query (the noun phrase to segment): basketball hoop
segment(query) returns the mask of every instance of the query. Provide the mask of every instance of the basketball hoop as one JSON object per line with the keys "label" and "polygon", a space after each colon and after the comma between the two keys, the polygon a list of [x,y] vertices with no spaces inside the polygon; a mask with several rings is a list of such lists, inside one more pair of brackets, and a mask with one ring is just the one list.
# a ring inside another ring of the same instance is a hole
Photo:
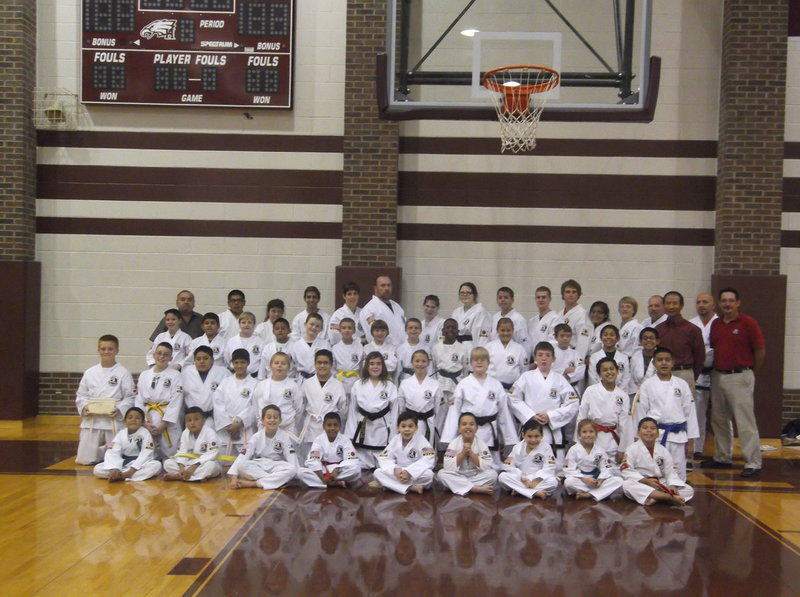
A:
{"label": "basketball hoop", "polygon": [[536,129],[544,106],[548,97],[546,93],[558,85],[560,77],[558,72],[548,67],[529,65],[515,65],[496,68],[486,72],[482,80],[483,86],[490,90],[501,127],[501,153],[510,150],[516,153],[534,149],[536,145]]}

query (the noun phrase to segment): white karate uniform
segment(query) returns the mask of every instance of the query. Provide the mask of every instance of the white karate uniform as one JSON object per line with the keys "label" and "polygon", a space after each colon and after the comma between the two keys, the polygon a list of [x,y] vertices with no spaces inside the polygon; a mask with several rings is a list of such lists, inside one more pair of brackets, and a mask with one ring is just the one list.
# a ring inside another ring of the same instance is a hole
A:
{"label": "white karate uniform", "polygon": [[679,476],[682,480],[686,480],[686,459],[685,448],[688,440],[698,438],[697,420],[692,391],[687,382],[673,374],[668,381],[662,381],[657,375],[650,378],[643,383],[640,389],[640,395],[634,423],[638,427],[639,422],[646,417],[651,417],[659,423],[659,442],[663,437],[666,431],[660,427],[663,425],[686,424],[686,430],[668,433],[665,445],[669,451]]}
{"label": "white karate uniform", "polygon": [[[618,366],[619,370],[616,382],[616,385],[626,392],[629,392],[630,384],[630,356],[619,350],[616,350],[613,357]],[[602,359],[607,357],[606,353],[602,348],[592,354],[589,360],[588,369],[588,384],[596,384],[600,382],[600,377],[597,371],[597,363]]]}
{"label": "white karate uniform", "polygon": [[273,437],[268,437],[262,427],[250,440],[239,454],[227,474],[231,476],[240,476],[254,480],[263,490],[278,489],[296,477],[298,468],[293,441],[282,429],[277,429]]}
{"label": "white karate uniform", "polygon": [[354,339],[350,345],[339,342],[331,348],[334,358],[334,362],[333,366],[336,377],[343,385],[348,399],[351,394],[353,384],[357,381],[360,376],[362,361],[364,355],[363,346],[358,339]]}
{"label": "white karate uniform", "polygon": [[501,318],[508,318],[512,320],[514,330],[512,339],[523,347],[526,351],[527,355],[530,355],[532,347],[528,323],[523,315],[519,313],[516,309],[512,308],[506,315],[502,315],[500,311],[492,314],[490,337],[490,341],[498,340],[497,327],[498,323]]}
{"label": "white karate uniform", "polygon": [[422,331],[420,337],[420,341],[431,348],[438,342],[441,340],[441,329],[445,320],[442,316],[437,315],[432,318],[430,322],[426,322],[424,318],[421,319],[422,327]]}
{"label": "white karate uniform", "polygon": [[[104,368],[99,364],[87,369],[82,376],[76,395],[76,406],[78,413],[82,418],[80,426],[80,439],[76,459],[76,464],[93,464],[103,459],[106,447],[113,439],[117,432],[117,426],[121,426],[126,411],[134,405],[134,386],[132,377],[128,369],[117,363],[108,368]],[[113,418],[106,415],[83,415],[83,410],[92,398],[115,398],[118,416]]]}
{"label": "white karate uniform", "polygon": [[231,338],[226,343],[223,357],[226,367],[232,368],[232,356],[234,351],[241,348],[247,350],[249,354],[250,360],[247,370],[248,375],[252,375],[257,376],[260,368],[263,351],[263,342],[260,336],[254,334],[247,338],[238,335]]}
{"label": "white karate uniform", "polygon": [[696,380],[695,387],[695,407],[698,424],[698,437],[695,445],[694,452],[702,452],[705,444],[707,423],[707,416],[710,399],[711,377],[711,370],[713,365],[714,355],[714,350],[710,344],[710,332],[713,321],[719,317],[714,313],[708,323],[703,324],[699,316],[692,318],[690,322],[697,326],[701,331],[703,337],[705,349],[705,358],[703,370]]}
{"label": "white karate uniform", "polygon": [[[430,348],[420,342],[412,347],[407,340],[394,348],[397,361],[397,367],[395,379],[398,386],[404,379],[414,375],[414,373],[411,361],[414,353],[419,350],[425,350],[430,360]],[[429,374],[433,373],[432,364],[429,363]]]}
{"label": "white karate uniform", "polygon": [[342,319],[349,318],[353,320],[355,324],[355,332],[353,336],[355,343],[361,344],[360,339],[365,336],[360,324],[360,318],[361,308],[357,306],[355,312],[351,311],[345,303],[333,313],[329,318],[327,327],[328,331],[327,337],[332,346],[341,341],[341,335],[338,330],[338,326]]}
{"label": "white karate uniform", "polygon": [[324,432],[322,426],[325,414],[336,411],[341,417],[343,424],[348,420],[348,403],[343,384],[332,376],[324,384],[320,384],[319,378],[315,375],[303,381],[300,388],[297,414],[298,424],[298,441],[302,458],[305,459],[312,440]]}
{"label": "white karate uniform", "polygon": [[[363,470],[378,467],[377,456],[387,445],[396,432],[397,408],[397,390],[395,385],[390,381],[373,384],[371,379],[357,381],[353,387],[345,431],[346,436],[350,438],[356,448]],[[376,415],[382,413],[381,417]]]}
{"label": "white karate uniform", "polygon": [[[623,484],[622,478],[615,473],[616,466],[613,460],[609,458],[606,451],[596,443],[592,447],[589,451],[579,442],[571,447],[566,455],[564,470],[565,475],[564,486],[567,493],[573,495],[579,492],[589,493],[596,502],[608,498],[621,489]],[[591,487],[583,481],[581,477],[593,477],[604,482],[598,487]]]}
{"label": "white karate uniform", "polygon": [[[310,313],[305,309],[300,312],[292,319],[290,337],[295,340],[301,340],[305,332],[305,325],[307,318]],[[318,335],[318,337],[329,339],[330,314],[329,314],[321,310],[317,314],[321,316],[323,320],[321,329]]]}
{"label": "white karate uniform", "polygon": [[[433,448],[423,435],[417,433],[409,441],[407,445],[403,446],[403,438],[399,435],[394,436],[385,449],[378,457],[379,468],[374,471],[374,479],[382,486],[398,493],[405,494],[412,485],[420,485],[426,488],[431,486],[434,478],[433,469],[436,463],[436,455]],[[393,473],[400,470],[405,470],[411,477],[408,482],[402,482]]]}
{"label": "white karate uniform", "polygon": [[632,319],[619,327],[620,339],[618,343],[619,350],[628,355],[632,355],[639,346],[639,336],[643,327],[636,319]]}
{"label": "white karate uniform", "polygon": [[304,467],[300,467],[297,474],[298,479],[309,488],[319,488],[323,489],[328,486],[318,478],[317,472],[328,473],[338,469],[336,480],[351,483],[357,482],[361,477],[361,468],[357,453],[350,439],[340,432],[332,443],[328,438],[327,434],[323,432],[316,437],[312,443]]}
{"label": "white karate uniform", "polygon": [[374,340],[364,345],[363,349],[364,359],[372,352],[379,352],[382,356],[390,376],[394,380],[396,380],[398,371],[398,361],[396,351],[396,346],[386,341],[382,345],[377,345]]}
{"label": "white karate uniform", "polygon": [[563,462],[567,438],[563,438],[563,427],[575,421],[579,406],[578,395],[574,389],[563,376],[552,371],[544,378],[540,369],[524,372],[509,393],[509,406],[521,425],[538,413],[546,412],[550,420],[544,427],[544,437],[543,442],[556,447],[557,464],[560,469]]}
{"label": "white karate uniform", "polygon": [[480,381],[471,374],[459,383],[454,393],[454,404],[448,411],[441,437],[442,443],[449,443],[458,437],[458,418],[464,412],[470,412],[479,418],[490,418],[494,419],[479,425],[476,436],[491,449],[495,468],[498,470],[503,466],[500,451],[505,444],[509,444],[517,438],[517,433],[513,418],[509,409],[507,393],[498,380],[488,376]]}
{"label": "white karate uniform", "polygon": [[289,364],[289,369],[287,376],[293,378],[297,376],[297,371],[292,356],[292,350],[291,350],[294,340],[288,339],[287,342],[281,343],[275,340],[264,346],[258,376],[259,380],[270,378],[271,372],[269,368],[270,362],[275,353],[280,352],[286,354],[290,357]]}
{"label": "white karate uniform", "polygon": [[418,415],[418,434],[430,442],[434,441],[434,428],[436,413],[441,397],[441,393],[438,382],[434,377],[425,377],[421,383],[414,375],[403,380],[398,389],[398,414],[408,410]]}
{"label": "white karate uniform", "polygon": [[178,443],[182,429],[183,414],[182,410],[183,406],[181,379],[181,372],[169,367],[158,373],[152,368],[146,370],[141,373],[137,381],[138,390],[133,404],[144,411],[146,421],[155,426],[161,425],[162,420],[167,423],[166,429],[154,438],[156,457],[165,458],[173,456],[177,450]]}
{"label": "white karate uniform", "polygon": [[[563,317],[556,311],[550,310],[543,316],[536,314],[528,321],[528,334],[530,345],[531,354],[538,342],[546,341],[551,343],[555,347],[557,343],[555,337],[555,327],[564,322]],[[573,338],[575,333],[573,328]]]}
{"label": "white karate uniform", "polygon": [[194,353],[197,348],[201,346],[207,346],[212,349],[214,361],[214,365],[225,366],[224,359],[224,353],[226,342],[224,338],[217,334],[213,339],[209,340],[206,334],[192,340],[189,346],[183,365],[185,367],[194,364]]}
{"label": "white karate uniform", "polygon": [[481,303],[476,303],[467,310],[462,306],[457,307],[450,316],[457,321],[459,329],[458,334],[461,336],[469,337],[461,342],[468,345],[469,349],[479,346],[484,346],[490,341],[491,325],[491,316]]}
{"label": "white karate uniform", "polygon": [[220,324],[218,334],[225,343],[231,338],[239,334],[239,328],[238,317],[233,314],[229,309],[227,309],[223,312],[218,314]]}
{"label": "white karate uniform", "polygon": [[93,473],[100,478],[108,478],[112,470],[118,470],[124,474],[132,468],[137,471],[126,481],[143,481],[153,477],[160,473],[162,468],[160,462],[154,459],[154,442],[148,430],[143,426],[131,435],[126,428],[119,431],[108,446],[106,450],[103,462],[97,464],[94,468]]}
{"label": "white karate uniform", "polygon": [[630,363],[629,367],[630,373],[630,384],[627,392],[632,395],[638,392],[643,382],[656,374],[653,360],[651,357],[646,369],[644,366],[644,356],[642,348],[639,346],[630,358]]}
{"label": "white karate uniform", "polygon": [[[630,443],[634,442],[634,430],[629,413],[630,408],[628,394],[622,389],[617,387],[611,392],[605,389],[601,382],[588,387],[582,396],[577,418],[578,422],[588,418],[596,424],[614,431],[597,431],[596,447],[605,451],[611,461],[615,463],[617,452],[624,452]],[[617,439],[613,438],[616,433]]]}
{"label": "white karate uniform", "polygon": [[262,342],[265,346],[271,342],[275,341],[275,337],[273,331],[273,323],[267,319],[267,320],[262,322],[257,325],[254,331],[254,335],[261,337]]}
{"label": "white karate uniform", "polygon": [[655,321],[652,321],[652,318],[649,316],[642,321],[642,328],[650,327],[654,328],[658,325],[666,321],[668,317],[666,313],[661,316]]}
{"label": "white karate uniform", "polygon": [[[529,450],[526,442],[522,440],[516,444],[503,464],[503,468],[498,477],[499,484],[509,490],[514,491],[530,499],[539,491],[545,491],[549,497],[558,487],[558,481],[555,476],[556,468],[556,460],[552,450],[548,444],[543,441],[533,450]],[[541,480],[535,488],[529,488],[524,485],[524,480],[532,481],[537,479]]]}
{"label": "white karate uniform", "polygon": [[[183,394],[184,409],[194,406],[200,407],[205,414],[213,412],[215,393],[222,381],[230,375],[229,371],[222,367],[213,366],[209,369],[205,380],[203,381],[196,367],[192,365],[182,370],[181,375],[181,383]],[[213,427],[213,423],[209,415],[206,420],[206,427]],[[178,423],[170,416],[164,418],[169,422]]]}
{"label": "white karate uniform", "polygon": [[654,490],[648,485],[638,482],[646,477],[656,478],[661,483],[669,487],[675,487],[682,498],[688,502],[694,496],[694,490],[679,477],[669,451],[657,441],[652,455],[641,440],[633,443],[627,448],[624,461],[621,467],[623,479],[623,489],[625,496],[643,505]]}
{"label": "white karate uniform", "polygon": [[189,349],[193,339],[185,332],[179,329],[174,335],[170,335],[168,330],[157,335],[146,355],[146,363],[148,367],[152,367],[155,363],[154,353],[159,344],[165,342],[170,344],[173,349],[172,357],[168,366],[172,367],[176,365],[182,366],[187,357]]}
{"label": "white karate uniform", "polygon": [[489,355],[490,363],[488,371],[488,375],[500,381],[504,388],[509,389],[513,384],[523,373],[529,369],[529,354],[522,345],[516,342],[512,339],[505,347],[499,339],[490,342],[486,345]]}
{"label": "white karate uniform", "polygon": [[261,414],[265,406],[273,404],[281,410],[281,419],[280,428],[287,432],[297,442],[297,438],[299,420],[298,413],[300,411],[302,398],[299,384],[295,379],[287,377],[280,381],[270,378],[258,382],[253,393],[255,411],[257,422],[255,426],[259,429],[263,426],[261,422]]}
{"label": "white karate uniform", "polygon": [[[578,355],[577,350],[571,347],[564,350],[561,349],[554,343],[554,354],[555,360],[551,368],[551,370],[562,375],[574,386],[583,381],[585,374],[586,366],[584,358]],[[572,373],[566,374],[563,372],[570,367],[576,368]]]}
{"label": "white karate uniform", "polygon": [[588,355],[590,341],[594,326],[588,318],[588,313],[582,305],[576,304],[573,308],[568,311],[562,311],[560,315],[564,322],[568,324],[572,330],[572,337],[570,342],[570,346],[577,350],[579,356],[585,359]]}
{"label": "white karate uniform", "polygon": [[181,436],[177,453],[174,457],[164,461],[164,470],[169,474],[178,474],[180,470],[179,463],[187,467],[197,464],[199,465],[188,481],[194,482],[219,476],[222,470],[220,465],[217,461],[218,453],[217,437],[212,425],[206,424],[195,437],[189,429],[185,429]]}
{"label": "white karate uniform", "polygon": [[497,473],[493,468],[493,456],[487,444],[476,435],[473,440],[471,451],[479,455],[480,467],[475,466],[470,458],[465,457],[459,466],[457,462],[457,456],[463,449],[464,445],[463,438],[459,435],[450,442],[444,456],[442,469],[437,473],[436,477],[448,490],[458,495],[466,495],[473,487],[480,486],[493,487],[497,480]]}
{"label": "white karate uniform", "polygon": [[[613,324],[609,321],[607,321],[595,326],[590,327],[590,338],[588,348],[587,357],[591,357],[596,353],[603,350],[603,346],[601,336],[603,329],[609,325]],[[591,369],[589,369],[589,373],[591,374]]]}
{"label": "white karate uniform", "polygon": [[371,323],[376,320],[381,320],[387,323],[389,330],[386,342],[394,344],[398,344],[406,340],[405,325],[405,314],[403,309],[397,302],[390,300],[388,304],[378,297],[373,295],[370,301],[362,308],[359,319],[364,335],[368,342],[373,340],[371,332]]}
{"label": "white karate uniform", "polygon": [[331,346],[327,339],[318,335],[310,345],[305,339],[295,340],[289,349],[293,364],[297,371],[298,377],[308,378],[315,374],[315,370],[314,361],[316,352],[323,349],[330,350]]}
{"label": "white karate uniform", "polygon": [[446,344],[441,340],[431,347],[432,363],[441,392],[439,407],[436,414],[436,427],[441,435],[448,410],[453,399],[453,394],[457,385],[468,373],[469,355],[467,346],[457,341],[452,344]]}
{"label": "white karate uniform", "polygon": [[[256,422],[257,418],[255,406],[254,394],[258,381],[247,374],[243,379],[239,379],[234,375],[230,375],[222,381],[214,396],[214,403],[213,422],[217,433],[220,458],[228,463],[232,462],[236,455],[257,430]],[[231,437],[225,426],[237,421],[244,424],[235,437]]]}

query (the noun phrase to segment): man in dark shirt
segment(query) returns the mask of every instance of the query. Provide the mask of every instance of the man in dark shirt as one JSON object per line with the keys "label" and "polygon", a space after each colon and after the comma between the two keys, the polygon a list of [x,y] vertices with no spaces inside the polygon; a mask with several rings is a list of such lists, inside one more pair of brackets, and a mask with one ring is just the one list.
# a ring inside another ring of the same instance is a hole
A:
{"label": "man in dark shirt", "polygon": [[[181,315],[180,329],[190,335],[193,339],[203,335],[202,324],[203,315],[194,311],[195,299],[193,293],[187,290],[181,290],[176,297],[176,306]],[[154,341],[157,335],[167,330],[163,318],[156,327],[150,337],[150,341]]]}
{"label": "man in dark shirt", "polygon": [[667,320],[656,327],[660,340],[659,345],[668,348],[673,354],[674,363],[673,374],[687,381],[694,394],[695,388],[695,381],[702,371],[705,359],[705,348],[702,333],[698,327],[682,317],[681,312],[684,305],[684,299],[680,292],[670,291],[665,294],[663,298]]}

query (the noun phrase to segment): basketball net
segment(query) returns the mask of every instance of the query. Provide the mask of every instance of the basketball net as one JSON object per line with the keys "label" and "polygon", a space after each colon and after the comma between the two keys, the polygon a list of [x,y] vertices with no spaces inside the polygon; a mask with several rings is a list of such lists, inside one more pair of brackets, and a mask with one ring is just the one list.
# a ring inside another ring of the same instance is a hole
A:
{"label": "basketball net", "polygon": [[533,150],[536,145],[536,130],[540,117],[548,96],[547,92],[556,87],[559,82],[559,74],[550,68],[531,65],[516,65],[497,68],[486,72],[483,78],[483,86],[493,92],[491,96],[495,106],[500,124],[501,140],[501,152],[510,151],[515,153]]}

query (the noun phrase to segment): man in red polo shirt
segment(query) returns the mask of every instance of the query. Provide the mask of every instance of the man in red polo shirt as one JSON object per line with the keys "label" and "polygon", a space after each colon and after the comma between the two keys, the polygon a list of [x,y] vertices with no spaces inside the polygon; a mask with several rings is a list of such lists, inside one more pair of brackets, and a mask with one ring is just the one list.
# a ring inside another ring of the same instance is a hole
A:
{"label": "man in red polo shirt", "polygon": [[674,363],[673,374],[683,379],[688,383],[693,394],[695,390],[695,381],[702,371],[705,360],[705,347],[701,331],[698,327],[682,317],[681,312],[684,305],[684,299],[681,293],[673,290],[664,294],[663,303],[668,319],[655,327],[659,335],[659,346],[668,348],[673,354]]}
{"label": "man in red polo shirt", "polygon": [[733,446],[729,428],[732,419],[736,422],[742,452],[746,461],[741,476],[746,478],[756,476],[760,473],[762,462],[760,450],[760,439],[755,416],[753,399],[755,378],[755,372],[763,362],[765,354],[765,344],[763,334],[756,320],[740,312],[740,302],[738,290],[726,287],[719,292],[719,303],[722,315],[711,324],[710,343],[714,351],[711,398],[712,402],[711,424],[715,437],[715,459],[702,462],[703,466],[713,468],[731,468]]}

